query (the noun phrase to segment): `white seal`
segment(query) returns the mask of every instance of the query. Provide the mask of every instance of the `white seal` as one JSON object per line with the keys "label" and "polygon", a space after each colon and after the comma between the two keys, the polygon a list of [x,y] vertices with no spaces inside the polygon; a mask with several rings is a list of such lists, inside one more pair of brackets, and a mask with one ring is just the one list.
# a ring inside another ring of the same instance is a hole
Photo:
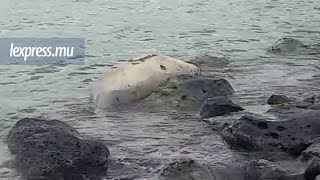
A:
{"label": "white seal", "polygon": [[195,65],[167,56],[160,54],[147,54],[140,57],[132,59],[125,63],[118,66],[118,67],[109,69],[100,79],[94,81],[92,86],[91,93],[95,107],[102,109],[117,105],[126,104],[140,100],[146,97],[157,90],[161,86],[165,84],[169,78],[181,74],[193,74],[200,75],[200,69]]}

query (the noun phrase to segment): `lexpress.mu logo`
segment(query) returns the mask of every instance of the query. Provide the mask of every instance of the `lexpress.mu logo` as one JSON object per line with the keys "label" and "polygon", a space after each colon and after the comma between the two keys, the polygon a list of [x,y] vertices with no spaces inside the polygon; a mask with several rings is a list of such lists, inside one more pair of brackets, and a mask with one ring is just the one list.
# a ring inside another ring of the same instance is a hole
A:
{"label": "lexpress.mu logo", "polygon": [[82,38],[4,38],[0,39],[0,64],[29,64],[33,65],[56,64],[84,64],[85,50],[85,40]]}

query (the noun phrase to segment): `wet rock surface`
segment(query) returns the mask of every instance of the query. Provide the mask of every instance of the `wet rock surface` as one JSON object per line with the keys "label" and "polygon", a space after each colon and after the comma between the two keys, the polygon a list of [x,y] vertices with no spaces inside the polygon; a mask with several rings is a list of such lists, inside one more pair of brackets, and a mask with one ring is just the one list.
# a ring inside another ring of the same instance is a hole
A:
{"label": "wet rock surface", "polygon": [[[221,135],[231,148],[239,152],[246,152],[250,153],[249,158],[250,160],[241,165],[244,175],[246,180],[274,179],[297,180],[315,180],[320,173],[320,160],[319,162],[320,150],[319,140],[320,134],[320,116],[318,96],[314,95],[299,101],[299,100],[290,99],[282,95],[280,96],[274,96],[272,101],[276,102],[267,113],[268,116],[263,116],[245,112],[245,113],[238,112],[236,115],[224,115],[224,118],[216,118],[204,119],[211,127]],[[271,114],[275,116],[269,116]]]}
{"label": "wet rock surface", "polygon": [[318,142],[316,142],[314,143],[307,148],[307,149],[302,152],[301,156],[301,160],[304,161],[312,160],[315,157],[320,158],[320,143]]}
{"label": "wet rock surface", "polygon": [[315,157],[309,161],[305,171],[305,176],[306,180],[312,180],[316,179],[316,178],[320,173],[320,159],[317,157]]}
{"label": "wet rock surface", "polygon": [[305,102],[313,104],[319,104],[320,102],[320,96],[318,95],[312,95],[312,96],[307,98],[302,101]]}
{"label": "wet rock surface", "polygon": [[295,52],[301,48],[306,48],[306,46],[302,44],[299,40],[292,38],[280,38],[269,50],[269,52],[276,54],[284,54],[291,53]]}
{"label": "wet rock surface", "polygon": [[159,174],[159,176],[155,179],[166,180],[203,180],[245,180],[245,174],[243,170],[240,166],[230,166],[221,164],[219,165],[210,165],[202,163],[198,161],[181,159],[182,160],[174,160],[172,163],[166,164]]}
{"label": "wet rock surface", "polygon": [[279,121],[270,120],[250,115],[246,115],[239,119],[239,120],[229,127],[224,129],[222,135],[230,145],[234,146],[238,146],[245,149],[250,151],[254,150],[258,150],[268,152],[273,152],[284,151],[295,156],[299,156],[303,150],[307,148],[314,140],[320,136],[320,123],[319,118],[320,112],[316,111],[309,111],[311,112],[299,113],[285,119]]}
{"label": "wet rock surface", "polygon": [[186,180],[199,179],[208,180],[212,179],[212,175],[209,168],[204,165],[192,160],[177,160],[165,166],[160,173],[160,179],[163,180]]}
{"label": "wet rock surface", "polygon": [[216,116],[220,116],[234,112],[242,111],[244,110],[241,106],[237,105],[230,100],[229,100],[227,96],[222,96],[218,97],[210,98],[204,103],[204,105],[201,110],[200,113],[201,118],[208,118]]}
{"label": "wet rock surface", "polygon": [[290,99],[290,101],[288,102],[283,103],[276,106],[274,106],[267,111],[267,112],[272,114],[275,115],[281,119],[285,118],[293,114],[302,113],[306,111],[315,111],[320,110],[320,105],[318,95],[313,95],[313,96],[306,98],[300,101]]}
{"label": "wet rock surface", "polygon": [[[228,164],[230,165],[222,164],[217,165],[209,164],[205,164],[198,161],[192,160],[175,160],[171,163],[165,165],[159,174],[155,179],[166,180],[193,180],[197,179],[206,180],[265,180],[269,179],[286,180],[306,180],[305,175],[305,170],[302,163],[298,162],[284,161],[279,161],[277,162],[264,159],[253,160],[247,161],[242,164]],[[301,167],[303,168],[296,168]]]}
{"label": "wet rock surface", "polygon": [[194,57],[189,60],[187,60],[187,62],[195,65],[199,67],[204,70],[210,68],[219,68],[226,67],[230,62],[230,60],[228,58],[220,56],[213,56],[208,54],[204,54],[206,55],[198,56]]}
{"label": "wet rock surface", "polygon": [[275,162],[264,159],[257,159],[259,160],[254,160],[247,162],[243,165],[245,177],[246,180],[260,180],[269,179],[290,180],[305,180],[304,173],[304,169],[302,168],[296,168],[302,165],[300,164],[289,162]]}
{"label": "wet rock surface", "polygon": [[177,108],[199,110],[207,99],[212,97],[233,95],[234,91],[228,80],[221,78],[208,77],[202,76],[184,75],[180,75],[173,78],[170,78],[164,86],[160,88],[158,92],[154,93],[139,104],[153,106],[155,105],[163,107]]}
{"label": "wet rock surface", "polygon": [[280,55],[296,55],[300,54],[307,55],[316,55],[320,53],[320,48],[319,44],[305,44],[303,43],[298,39],[293,38],[289,37],[285,37],[280,39],[277,42],[269,48],[268,52],[273,54]]}
{"label": "wet rock surface", "polygon": [[291,102],[291,99],[284,95],[274,94],[272,95],[268,98],[267,103],[270,105],[274,105],[287,103]]}
{"label": "wet rock surface", "polygon": [[208,97],[224,96],[233,94],[234,92],[233,88],[232,87],[228,81],[222,78],[217,78],[200,76],[184,75],[179,75],[171,80],[169,84],[168,84],[171,88],[175,89],[176,86],[179,90],[179,88],[187,92],[192,96],[197,98],[198,99],[202,100],[207,98]]}
{"label": "wet rock surface", "polygon": [[8,147],[11,152],[16,155],[15,161],[17,169],[25,179],[40,180],[52,180],[91,179],[98,179],[102,177],[106,174],[108,166],[109,150],[102,142],[95,140],[85,140],[81,139],[77,130],[66,124],[60,121],[56,120],[49,121],[41,119],[31,118],[24,118],[16,123],[16,124],[10,131],[8,137]]}

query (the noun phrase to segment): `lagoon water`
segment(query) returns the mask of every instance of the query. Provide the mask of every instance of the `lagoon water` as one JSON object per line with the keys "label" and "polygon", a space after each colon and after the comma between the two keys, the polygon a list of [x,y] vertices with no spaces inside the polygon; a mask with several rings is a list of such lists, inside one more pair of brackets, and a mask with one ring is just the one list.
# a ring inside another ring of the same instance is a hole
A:
{"label": "lagoon water", "polygon": [[194,0],[133,0],[129,1],[119,0],[115,1],[107,0],[5,0],[0,2],[0,38],[15,37],[75,37],[86,38],[86,64],[79,66],[8,66],[0,65],[0,179],[19,179],[15,172],[8,167],[7,161],[12,158],[5,144],[6,135],[15,122],[23,117],[40,116],[62,120],[74,126],[83,134],[104,140],[110,149],[112,157],[132,167],[128,172],[124,170],[114,171],[107,178],[150,179],[162,165],[173,158],[186,157],[218,164],[236,161],[243,157],[233,151],[204,123],[198,122],[187,115],[183,118],[174,118],[178,113],[174,111],[146,112],[137,110],[133,112],[95,112],[90,108],[89,90],[91,81],[99,77],[103,71],[119,61],[128,59],[145,52],[158,51],[177,57],[185,57],[206,54],[228,57],[232,61],[228,66],[213,70],[213,72],[227,79],[235,89],[235,101],[251,112],[263,114],[267,110],[266,99],[273,93],[284,93],[290,96],[306,96],[319,92],[319,81],[314,79],[318,77],[320,66],[320,55],[316,53],[309,53],[279,56],[266,53],[268,47],[283,37],[293,37],[308,45],[320,44],[320,2],[312,0]]}

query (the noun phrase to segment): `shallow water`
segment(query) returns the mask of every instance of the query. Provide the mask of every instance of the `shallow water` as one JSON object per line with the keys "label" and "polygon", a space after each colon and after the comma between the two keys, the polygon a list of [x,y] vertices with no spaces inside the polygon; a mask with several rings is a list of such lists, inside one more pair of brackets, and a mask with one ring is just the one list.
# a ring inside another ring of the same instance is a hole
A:
{"label": "shallow water", "polygon": [[[195,0],[160,1],[150,0],[113,1],[109,0],[36,0],[32,1],[22,0],[5,0],[0,2],[0,37],[86,37],[86,66],[0,66],[0,139],[0,164],[11,158],[4,142],[8,131],[19,118],[30,116],[41,116],[63,120],[78,128],[83,134],[99,138],[107,143],[113,158],[119,159],[135,169],[138,175],[122,172],[112,174],[107,178],[118,177],[149,178],[165,162],[178,157],[188,157],[213,163],[224,163],[236,161],[244,157],[229,149],[221,139],[205,123],[199,122],[190,114],[184,116],[173,110],[153,113],[136,110],[125,112],[93,112],[90,106],[89,89],[92,79],[96,79],[104,70],[119,60],[128,59],[147,51],[160,51],[166,54],[176,56],[190,56],[207,53],[228,56],[232,62],[225,68],[214,69],[210,72],[228,79],[236,91],[234,99],[239,104],[244,106],[248,111],[263,114],[268,108],[266,98],[273,93],[281,93],[300,98],[319,91],[318,83],[313,76],[318,75],[320,54],[291,55],[279,56],[267,54],[266,50],[281,37],[294,37],[309,45],[320,43],[320,2],[311,0],[294,0],[289,2],[285,0],[227,0],[223,1]],[[18,177],[10,170],[1,167],[0,179],[14,179]]]}

